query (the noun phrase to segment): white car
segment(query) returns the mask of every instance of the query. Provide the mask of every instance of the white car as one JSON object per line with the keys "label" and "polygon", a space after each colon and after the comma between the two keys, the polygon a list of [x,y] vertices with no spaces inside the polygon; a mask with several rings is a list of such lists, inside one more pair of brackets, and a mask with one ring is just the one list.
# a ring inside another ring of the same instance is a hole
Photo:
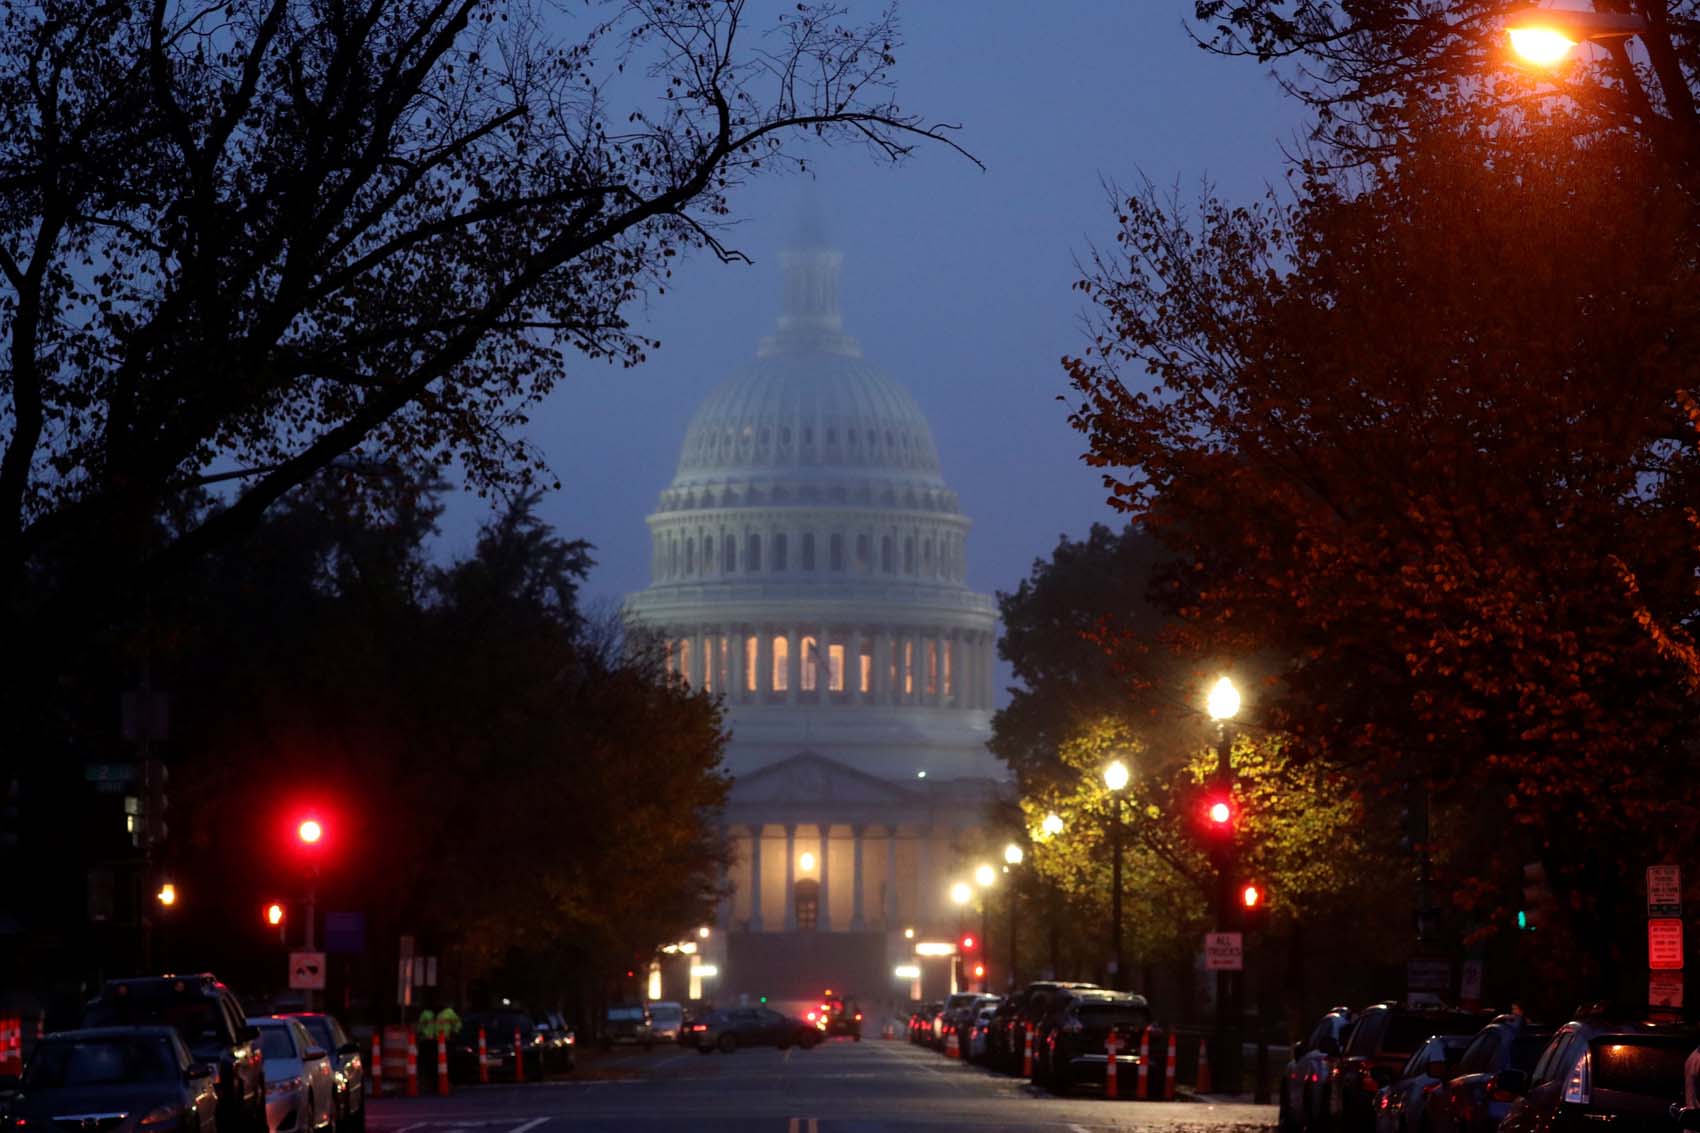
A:
{"label": "white car", "polygon": [[336,1107],[334,1069],[330,1053],[318,1046],[301,1023],[293,1018],[267,1016],[250,1018],[247,1022],[258,1029],[266,1087],[266,1114],[269,1133],[335,1133]]}

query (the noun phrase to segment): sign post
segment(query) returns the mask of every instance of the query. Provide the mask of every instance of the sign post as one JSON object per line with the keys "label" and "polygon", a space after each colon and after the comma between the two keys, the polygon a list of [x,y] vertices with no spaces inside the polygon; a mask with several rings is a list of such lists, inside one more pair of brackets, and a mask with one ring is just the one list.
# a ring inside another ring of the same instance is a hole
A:
{"label": "sign post", "polygon": [[317,951],[294,951],[289,954],[289,988],[299,990],[324,990],[326,986],[326,962],[325,953]]}
{"label": "sign post", "polygon": [[1212,932],[1205,934],[1205,967],[1207,971],[1242,971],[1244,963],[1243,936],[1240,932]]}
{"label": "sign post", "polygon": [[1648,1006],[1679,1008],[1684,1006],[1684,939],[1683,935],[1681,869],[1676,864],[1650,865],[1646,871],[1649,985]]}

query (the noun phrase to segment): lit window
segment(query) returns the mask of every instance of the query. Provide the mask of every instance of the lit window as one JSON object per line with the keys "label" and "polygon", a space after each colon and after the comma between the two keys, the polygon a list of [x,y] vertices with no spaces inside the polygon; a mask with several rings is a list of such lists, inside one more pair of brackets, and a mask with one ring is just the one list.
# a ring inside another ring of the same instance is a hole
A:
{"label": "lit window", "polygon": [[936,640],[930,639],[926,643],[926,679],[925,684],[927,696],[937,695],[938,690],[939,661],[937,644]]}
{"label": "lit window", "polygon": [[842,644],[833,644],[828,646],[829,678],[829,692],[844,692],[844,671],[845,649]]}
{"label": "lit window", "polygon": [[665,643],[664,670],[669,676],[677,674],[675,648],[673,641],[669,640]]}
{"label": "lit window", "polygon": [[819,662],[816,639],[811,636],[804,636],[801,641],[801,691],[812,692],[817,690],[817,669]]}
{"label": "lit window", "polygon": [[871,653],[864,649],[859,658],[859,681],[858,688],[860,693],[869,693],[871,689],[873,659]]}
{"label": "lit window", "polygon": [[914,694],[914,644],[912,640],[904,641],[902,665],[903,671],[903,690],[906,695]]}
{"label": "lit window", "polygon": [[753,693],[757,691],[758,685],[759,662],[758,653],[758,638],[754,635],[748,635],[745,639],[745,691]]}
{"label": "lit window", "polygon": [[788,661],[789,645],[787,637],[783,635],[775,635],[772,639],[773,662],[771,688],[774,692],[785,692],[789,689],[788,672]]}
{"label": "lit window", "polygon": [[953,655],[955,651],[955,643],[947,641],[944,646],[942,662],[943,670],[943,694],[947,697],[952,696],[954,691],[953,680]]}
{"label": "lit window", "polygon": [[692,642],[687,638],[681,638],[678,643],[679,661],[680,665],[679,674],[687,684],[691,682],[692,670]]}
{"label": "lit window", "polygon": [[715,649],[713,637],[704,640],[703,661],[703,681],[702,686],[705,691],[712,692],[715,686],[714,682],[715,672]]}

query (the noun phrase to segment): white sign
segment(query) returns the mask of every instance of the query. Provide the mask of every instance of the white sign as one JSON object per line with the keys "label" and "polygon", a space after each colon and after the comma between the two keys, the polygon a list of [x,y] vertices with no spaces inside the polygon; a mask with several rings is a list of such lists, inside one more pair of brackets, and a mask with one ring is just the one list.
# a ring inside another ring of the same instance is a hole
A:
{"label": "white sign", "polygon": [[1681,917],[1681,876],[1680,865],[1656,865],[1646,869],[1647,896],[1647,917],[1654,918]]}
{"label": "white sign", "polygon": [[1240,932],[1220,932],[1205,934],[1205,970],[1210,971],[1243,971],[1243,938]]}
{"label": "white sign", "polygon": [[1683,967],[1684,956],[1683,941],[1683,923],[1680,919],[1662,918],[1648,920],[1648,967],[1654,971],[1680,971]]}
{"label": "white sign", "polygon": [[1483,960],[1471,958],[1464,961],[1461,969],[1460,990],[1460,999],[1467,1003],[1479,1003],[1482,998],[1484,975]]}
{"label": "white sign", "polygon": [[323,990],[326,986],[326,957],[324,952],[290,952],[289,957],[289,988],[299,990]]}
{"label": "white sign", "polygon": [[1649,973],[1649,982],[1648,1005],[1654,1007],[1683,1008],[1684,979],[1681,971],[1655,971]]}

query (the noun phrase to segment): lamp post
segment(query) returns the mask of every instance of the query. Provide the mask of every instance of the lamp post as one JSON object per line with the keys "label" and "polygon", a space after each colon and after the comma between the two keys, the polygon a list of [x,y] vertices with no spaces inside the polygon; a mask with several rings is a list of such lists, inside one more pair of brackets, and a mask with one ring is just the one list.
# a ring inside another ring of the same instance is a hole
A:
{"label": "lamp post", "polygon": [[[1048,941],[1050,965],[1049,978],[1056,978],[1062,969],[1060,961],[1060,895],[1058,885],[1053,881],[1048,881],[1045,886],[1048,918]],[[1056,812],[1049,812],[1042,819],[1037,839],[1041,843],[1048,842],[1062,833],[1065,828],[1065,821]]]}
{"label": "lamp post", "polygon": [[[308,878],[304,914],[304,951],[313,953],[316,949],[316,888],[319,875],[318,850],[324,834],[324,828],[317,819],[309,817],[300,822],[296,829],[297,838],[308,859]],[[314,1010],[314,991],[306,988],[303,992],[303,1009],[310,1012]]]}
{"label": "lamp post", "polygon": [[[989,939],[990,890],[996,883],[998,872],[990,863],[981,863],[975,868],[975,883],[979,890],[979,900],[981,916],[980,950],[983,957],[990,958],[986,943]],[[989,991],[989,966],[981,979],[980,991],[984,992]]]}
{"label": "lamp post", "polygon": [[[968,903],[972,900],[973,892],[971,886],[966,881],[957,881],[950,887],[949,896],[952,903],[958,910],[957,934],[959,941],[963,934],[962,923],[963,913]],[[962,953],[958,951],[955,958],[955,965],[958,977],[951,991],[956,991],[961,983],[966,982],[961,978],[966,975]]]}
{"label": "lamp post", "polygon": [[1113,973],[1112,986],[1122,991],[1126,986],[1122,925],[1123,856],[1122,839],[1122,794],[1130,779],[1130,772],[1125,764],[1116,759],[1103,770],[1103,780],[1111,795],[1112,888],[1111,901]]}
{"label": "lamp post", "polygon": [[1012,842],[1005,845],[1003,854],[1010,880],[1006,898],[1009,919],[1008,934],[1009,963],[1006,984],[1012,991],[1017,985],[1017,878],[1013,871],[1022,864],[1025,855],[1021,846]]}
{"label": "lamp post", "polygon": [[1531,8],[1508,14],[1504,25],[1512,51],[1524,61],[1543,67],[1557,66],[1582,42],[1599,42],[1614,52],[1621,49],[1623,40],[1642,34],[1648,28],[1645,19],[1638,14],[1576,10]]}
{"label": "lamp post", "polygon": [[[1211,823],[1220,825],[1221,836],[1215,847],[1217,876],[1216,919],[1218,932],[1232,932],[1234,908],[1232,897],[1233,879],[1233,835],[1230,806],[1227,801],[1232,796],[1233,776],[1231,761],[1232,721],[1241,706],[1239,693],[1229,677],[1223,675],[1212,688],[1207,697],[1207,711],[1218,727],[1216,789],[1220,798],[1212,805]],[[1239,973],[1219,969],[1217,976],[1216,1010],[1217,1015],[1218,1067],[1229,1092],[1237,1093],[1242,1079],[1239,1007]],[[1217,808],[1225,812],[1218,819]]]}

